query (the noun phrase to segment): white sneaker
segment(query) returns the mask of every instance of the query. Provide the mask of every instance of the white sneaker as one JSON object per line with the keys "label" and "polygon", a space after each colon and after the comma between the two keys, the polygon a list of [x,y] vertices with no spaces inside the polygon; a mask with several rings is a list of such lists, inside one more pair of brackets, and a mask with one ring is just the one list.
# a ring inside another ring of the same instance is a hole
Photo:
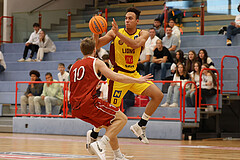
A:
{"label": "white sneaker", "polygon": [[27,62],[31,62],[34,61],[30,58],[26,59],[28,60],[24,60]]}
{"label": "white sneaker", "polygon": [[95,141],[97,142],[94,142],[90,144],[90,148],[92,148],[92,151],[97,155],[98,159],[102,160],[106,160],[105,153],[105,148],[103,147],[102,146],[100,142],[99,141]]}
{"label": "white sneaker", "polygon": [[90,144],[98,140],[91,137],[92,130],[89,130],[87,133],[87,139],[86,148],[89,153],[89,154],[94,155],[95,154],[93,150],[91,149]]}
{"label": "white sneaker", "polygon": [[145,131],[146,127],[140,127],[138,124],[138,123],[135,124],[130,127],[130,130],[138,137],[140,141],[146,144],[150,143],[149,142],[146,136]]}
{"label": "white sneaker", "polygon": [[172,104],[168,106],[170,107],[178,107],[178,104],[176,103],[172,103]]}
{"label": "white sneaker", "polygon": [[167,103],[162,104],[161,107],[169,107],[169,103],[165,102]]}
{"label": "white sneaker", "polygon": [[26,59],[22,58],[16,61],[20,62],[24,62],[25,60]]}
{"label": "white sneaker", "polygon": [[212,112],[214,111],[214,106],[213,105],[209,105],[208,107],[207,105],[207,109],[206,107],[205,111]]}
{"label": "white sneaker", "polygon": [[126,158],[124,154],[123,153],[121,158],[119,157],[115,157],[114,155],[114,160],[130,160]]}

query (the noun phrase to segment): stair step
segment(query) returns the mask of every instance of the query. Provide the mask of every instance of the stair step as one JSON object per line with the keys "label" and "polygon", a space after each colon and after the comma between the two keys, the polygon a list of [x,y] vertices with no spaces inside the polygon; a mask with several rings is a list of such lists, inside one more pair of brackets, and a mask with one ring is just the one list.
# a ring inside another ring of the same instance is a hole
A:
{"label": "stair step", "polygon": [[0,125],[0,134],[2,132],[7,133],[11,133],[13,130],[13,126],[11,125]]}

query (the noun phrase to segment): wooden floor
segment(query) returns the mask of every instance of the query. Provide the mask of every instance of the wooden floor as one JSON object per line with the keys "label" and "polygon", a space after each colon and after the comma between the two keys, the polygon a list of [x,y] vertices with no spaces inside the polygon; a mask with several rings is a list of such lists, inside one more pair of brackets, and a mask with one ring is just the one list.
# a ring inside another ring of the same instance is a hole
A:
{"label": "wooden floor", "polygon": [[[127,155],[130,160],[197,160],[214,159],[223,160],[236,159],[234,160],[240,159],[240,141],[225,141],[221,140],[209,141],[181,141],[159,140],[150,140],[150,144],[146,145],[142,143],[136,139],[132,139],[120,138],[119,141],[122,152]],[[72,160],[76,159],[83,160],[95,160],[98,159],[94,156],[89,155],[85,148],[85,137],[71,136],[46,135],[28,134],[20,134],[4,133],[0,133],[0,160],[10,159],[49,159]],[[113,159],[113,155],[110,148],[108,146],[106,156],[107,154],[107,159]]]}

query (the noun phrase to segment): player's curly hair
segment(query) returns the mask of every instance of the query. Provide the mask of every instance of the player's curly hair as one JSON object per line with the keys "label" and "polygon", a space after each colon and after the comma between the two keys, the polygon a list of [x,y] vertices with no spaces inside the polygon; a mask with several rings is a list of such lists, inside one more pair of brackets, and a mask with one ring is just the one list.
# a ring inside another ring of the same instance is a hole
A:
{"label": "player's curly hair", "polygon": [[136,19],[140,19],[139,18],[141,11],[138,9],[134,7],[129,7],[131,8],[127,8],[126,13],[130,12],[134,12],[136,15]]}

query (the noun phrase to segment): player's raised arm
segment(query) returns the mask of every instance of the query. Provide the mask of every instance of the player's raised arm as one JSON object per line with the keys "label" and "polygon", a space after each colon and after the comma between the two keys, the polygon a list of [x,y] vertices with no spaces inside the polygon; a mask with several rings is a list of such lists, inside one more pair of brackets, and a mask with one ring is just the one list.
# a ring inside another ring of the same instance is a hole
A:
{"label": "player's raised arm", "polygon": [[125,36],[119,32],[118,33],[118,29],[119,31],[118,26],[114,18],[113,19],[112,26],[112,30],[116,36],[117,36],[128,46],[134,49],[138,48],[145,45],[145,43],[147,40],[149,36],[149,33],[148,32],[143,30],[140,32],[140,36],[138,38],[134,39],[135,40],[129,38]]}
{"label": "player's raised arm", "polygon": [[96,71],[100,71],[104,76],[114,81],[117,81],[123,83],[147,83],[147,81],[150,81],[153,76],[151,74],[144,76],[143,76],[139,78],[134,78],[121,74],[114,72],[105,65],[105,63],[100,60],[97,59],[96,62],[95,66],[96,70]]}
{"label": "player's raised arm", "polygon": [[95,40],[96,48],[98,49],[107,44],[114,39],[115,36],[112,30],[111,30],[107,32],[107,34],[100,38],[99,39],[99,35],[97,34],[93,34],[94,40]]}

